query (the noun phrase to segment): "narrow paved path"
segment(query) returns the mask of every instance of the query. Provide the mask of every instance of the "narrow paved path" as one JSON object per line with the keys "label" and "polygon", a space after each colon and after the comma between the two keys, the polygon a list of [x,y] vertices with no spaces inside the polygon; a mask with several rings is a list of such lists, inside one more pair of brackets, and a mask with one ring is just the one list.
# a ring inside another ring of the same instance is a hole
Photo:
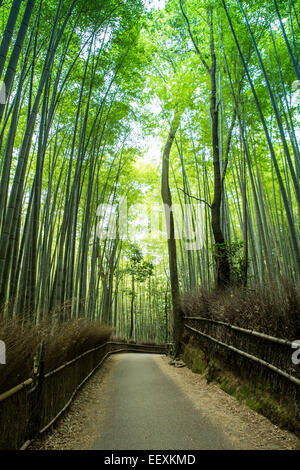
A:
{"label": "narrow paved path", "polygon": [[124,354],[116,366],[111,384],[112,388],[106,413],[99,429],[98,436],[93,445],[93,449],[116,450],[133,450],[137,449],[158,450],[232,449],[232,445],[221,431],[210,423],[176,385],[158,366],[153,356],[148,354]]}

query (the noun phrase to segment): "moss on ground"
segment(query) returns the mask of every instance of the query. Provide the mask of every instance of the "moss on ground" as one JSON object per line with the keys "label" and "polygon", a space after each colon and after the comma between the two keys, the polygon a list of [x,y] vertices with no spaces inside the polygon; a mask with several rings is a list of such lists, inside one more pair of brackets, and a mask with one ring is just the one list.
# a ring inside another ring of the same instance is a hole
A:
{"label": "moss on ground", "polygon": [[187,364],[189,368],[191,368],[192,372],[202,374],[206,371],[207,365],[205,361],[205,356],[203,352],[197,348],[194,347],[190,345],[185,348],[183,356],[183,361]]}
{"label": "moss on ground", "polygon": [[272,423],[299,435],[300,433],[300,425],[295,404],[275,392],[269,387],[257,381],[255,385],[249,380],[234,373],[224,361],[214,358],[210,360],[200,348],[192,337],[189,342],[184,346],[183,360],[192,371],[201,374],[209,382],[213,380],[218,383],[221,389],[234,397],[241,403],[243,403],[250,408],[268,418]]}

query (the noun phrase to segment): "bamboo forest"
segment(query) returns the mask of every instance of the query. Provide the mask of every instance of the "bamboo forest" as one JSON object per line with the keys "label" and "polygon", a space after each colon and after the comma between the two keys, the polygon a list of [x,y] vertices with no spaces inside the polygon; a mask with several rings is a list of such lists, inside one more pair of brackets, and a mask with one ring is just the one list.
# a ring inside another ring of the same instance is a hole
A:
{"label": "bamboo forest", "polygon": [[[84,1],[4,1],[1,6],[1,26],[0,69],[2,80],[2,102],[0,106],[1,192],[0,298],[4,315],[38,322],[46,316],[57,314],[61,320],[82,317],[100,319],[116,328],[119,335],[164,342],[168,337],[172,276],[175,311],[179,295],[199,288],[212,289],[216,286],[272,286],[281,297],[287,283],[299,282],[300,263],[299,240],[300,167],[297,124],[299,116],[299,22],[296,2],[257,2],[253,8],[238,1],[180,1],[158,2],[151,7],[141,1],[108,2]],[[168,259],[167,233],[163,229],[163,202],[177,208],[177,244],[169,236],[170,266]],[[126,201],[128,218],[121,234],[106,232],[117,220],[121,200]],[[186,249],[187,241],[197,239],[200,243]],[[164,176],[160,174],[164,154]]]}
{"label": "bamboo forest", "polygon": [[[300,107],[300,1],[294,0],[111,0],[0,0],[0,339],[6,343],[7,364],[1,368],[0,393],[30,377],[31,361],[45,344],[49,370],[108,339],[129,344],[171,345],[174,359],[182,353],[182,342],[195,326],[185,327],[185,318],[198,316],[289,341],[300,340],[300,185],[299,115]],[[56,345],[65,345],[69,335],[75,337],[73,348],[62,347],[60,357]],[[17,365],[20,354],[28,365]],[[211,330],[203,330],[208,339]]]}

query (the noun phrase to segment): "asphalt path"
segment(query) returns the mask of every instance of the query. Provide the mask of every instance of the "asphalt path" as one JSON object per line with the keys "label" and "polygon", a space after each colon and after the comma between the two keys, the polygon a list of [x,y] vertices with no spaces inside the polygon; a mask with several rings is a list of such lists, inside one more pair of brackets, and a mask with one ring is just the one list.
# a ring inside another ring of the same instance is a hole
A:
{"label": "asphalt path", "polygon": [[221,428],[215,426],[210,423],[167,375],[158,366],[153,355],[129,353],[122,355],[115,369],[108,400],[107,410],[93,446],[94,450],[173,450],[205,450],[232,449],[232,445],[226,438]]}

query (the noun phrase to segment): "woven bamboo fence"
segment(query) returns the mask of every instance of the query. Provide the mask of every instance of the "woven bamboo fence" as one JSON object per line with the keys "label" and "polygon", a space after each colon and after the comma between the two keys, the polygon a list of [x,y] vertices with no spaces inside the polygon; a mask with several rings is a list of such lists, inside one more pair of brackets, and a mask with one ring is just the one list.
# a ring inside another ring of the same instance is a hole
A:
{"label": "woven bamboo fence", "polygon": [[27,448],[31,441],[51,427],[71,403],[77,392],[88,379],[103,363],[106,358],[113,353],[130,352],[152,353],[167,354],[167,346],[130,344],[117,342],[107,342],[86,352],[44,375],[42,363],[38,374],[15,387],[0,395],[0,450],[15,450]]}
{"label": "woven bamboo fence", "polygon": [[184,317],[185,329],[186,333],[194,337],[199,345],[209,357],[222,357],[226,363],[237,367],[244,375],[248,375],[254,383],[257,381],[269,383],[274,391],[287,394],[300,405],[300,366],[292,363],[292,355],[294,351],[292,348],[292,342],[288,340],[267,335],[257,331],[238,327],[225,322],[215,320],[201,317]]}

